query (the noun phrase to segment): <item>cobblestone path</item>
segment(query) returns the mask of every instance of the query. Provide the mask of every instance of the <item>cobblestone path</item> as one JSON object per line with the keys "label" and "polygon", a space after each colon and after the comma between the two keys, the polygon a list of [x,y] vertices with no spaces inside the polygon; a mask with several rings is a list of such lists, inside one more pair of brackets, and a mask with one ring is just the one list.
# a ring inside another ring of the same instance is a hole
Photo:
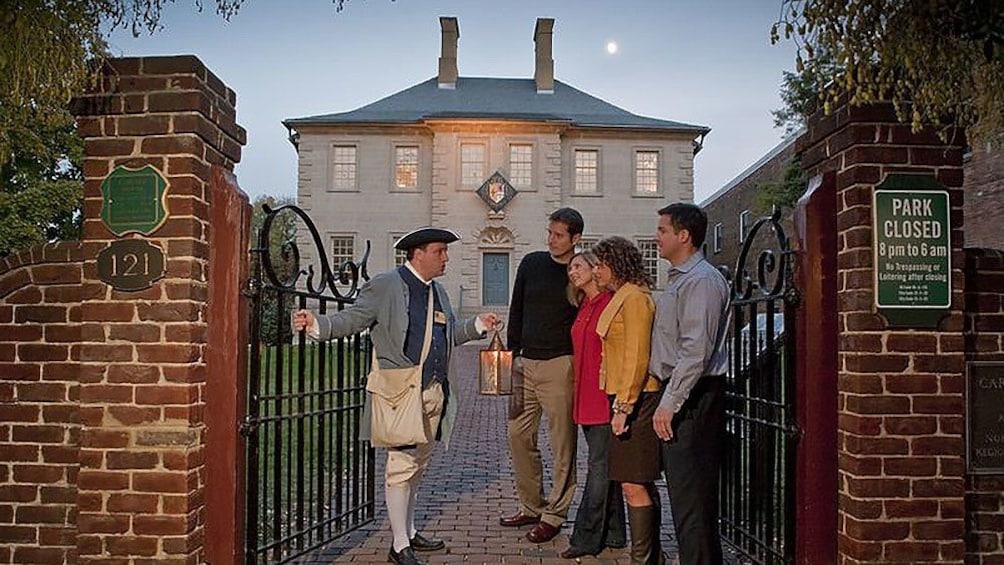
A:
{"label": "cobblestone path", "polygon": [[[448,451],[438,446],[420,492],[416,521],[420,532],[445,540],[447,547],[444,551],[419,555],[432,563],[572,564],[570,560],[561,559],[558,555],[567,546],[586,470],[585,443],[580,434],[577,472],[580,485],[567,522],[554,540],[544,544],[534,544],[524,537],[530,526],[516,529],[499,526],[498,517],[517,511],[518,506],[506,437],[506,418],[507,398],[478,395],[476,387],[478,345],[467,345],[456,350],[459,377],[453,386],[461,401],[456,428]],[[375,521],[339,539],[316,553],[306,563],[313,565],[336,563],[386,563],[391,536],[383,505],[382,481],[378,480]],[[595,558],[589,557],[581,559],[582,564],[629,564],[627,550],[608,550]],[[664,512],[663,549],[671,556],[676,554],[668,508]],[[541,446],[545,467],[545,478],[550,476],[549,447],[545,433],[541,436]],[[383,477],[384,453],[377,450],[377,478]],[[664,502],[666,498],[664,487],[660,482]]]}

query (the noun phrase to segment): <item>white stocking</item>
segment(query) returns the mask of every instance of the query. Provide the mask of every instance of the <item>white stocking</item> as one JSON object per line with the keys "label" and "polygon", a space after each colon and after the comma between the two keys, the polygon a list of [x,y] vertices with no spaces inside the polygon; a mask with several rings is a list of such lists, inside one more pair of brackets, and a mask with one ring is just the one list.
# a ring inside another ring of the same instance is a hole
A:
{"label": "white stocking", "polygon": [[418,489],[416,485],[410,489],[410,493],[407,517],[407,530],[409,539],[414,538],[417,532],[417,530],[414,524],[414,518]]}
{"label": "white stocking", "polygon": [[410,484],[406,483],[398,486],[385,486],[385,498],[388,516],[393,536],[393,549],[397,553],[410,545],[409,525],[411,521],[410,504],[412,497]]}

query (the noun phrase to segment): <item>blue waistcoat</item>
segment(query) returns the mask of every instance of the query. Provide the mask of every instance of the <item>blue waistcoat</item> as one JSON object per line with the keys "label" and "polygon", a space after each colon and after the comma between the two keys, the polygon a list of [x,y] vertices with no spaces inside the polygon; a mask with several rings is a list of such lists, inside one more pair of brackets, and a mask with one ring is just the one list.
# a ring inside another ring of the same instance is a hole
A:
{"label": "blue waistcoat", "polygon": [[[424,339],[429,293],[436,283],[426,284],[413,274],[406,266],[402,265],[398,270],[402,278],[409,287],[409,297],[408,312],[409,320],[404,353],[416,365],[420,362]],[[433,320],[432,335],[429,352],[427,356],[422,375],[423,389],[436,382],[445,383],[447,378],[447,340],[445,316],[440,324]],[[437,293],[434,293],[434,311],[444,313]]]}

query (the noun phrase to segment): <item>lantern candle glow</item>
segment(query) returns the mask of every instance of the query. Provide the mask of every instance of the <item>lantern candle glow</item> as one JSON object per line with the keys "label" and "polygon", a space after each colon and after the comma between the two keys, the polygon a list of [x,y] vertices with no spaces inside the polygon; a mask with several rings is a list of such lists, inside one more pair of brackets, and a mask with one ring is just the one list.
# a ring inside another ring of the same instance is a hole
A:
{"label": "lantern candle glow", "polygon": [[512,351],[505,349],[499,334],[504,324],[500,321],[493,327],[494,335],[487,349],[480,350],[479,382],[479,392],[484,395],[507,395],[512,394]]}

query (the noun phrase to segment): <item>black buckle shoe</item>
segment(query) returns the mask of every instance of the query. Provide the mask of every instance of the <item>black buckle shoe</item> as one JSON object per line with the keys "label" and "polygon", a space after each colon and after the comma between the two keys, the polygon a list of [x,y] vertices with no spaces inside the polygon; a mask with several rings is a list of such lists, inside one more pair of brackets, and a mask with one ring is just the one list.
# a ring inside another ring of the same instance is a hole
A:
{"label": "black buckle shoe", "polygon": [[399,552],[394,551],[393,546],[389,552],[388,557],[389,562],[399,565],[426,565],[424,561],[420,560],[415,554],[412,548],[409,546],[404,548]]}
{"label": "black buckle shoe", "polygon": [[410,539],[410,543],[411,547],[414,551],[423,552],[439,551],[445,548],[445,543],[443,540],[435,538],[428,538],[419,533],[416,532],[415,536]]}

